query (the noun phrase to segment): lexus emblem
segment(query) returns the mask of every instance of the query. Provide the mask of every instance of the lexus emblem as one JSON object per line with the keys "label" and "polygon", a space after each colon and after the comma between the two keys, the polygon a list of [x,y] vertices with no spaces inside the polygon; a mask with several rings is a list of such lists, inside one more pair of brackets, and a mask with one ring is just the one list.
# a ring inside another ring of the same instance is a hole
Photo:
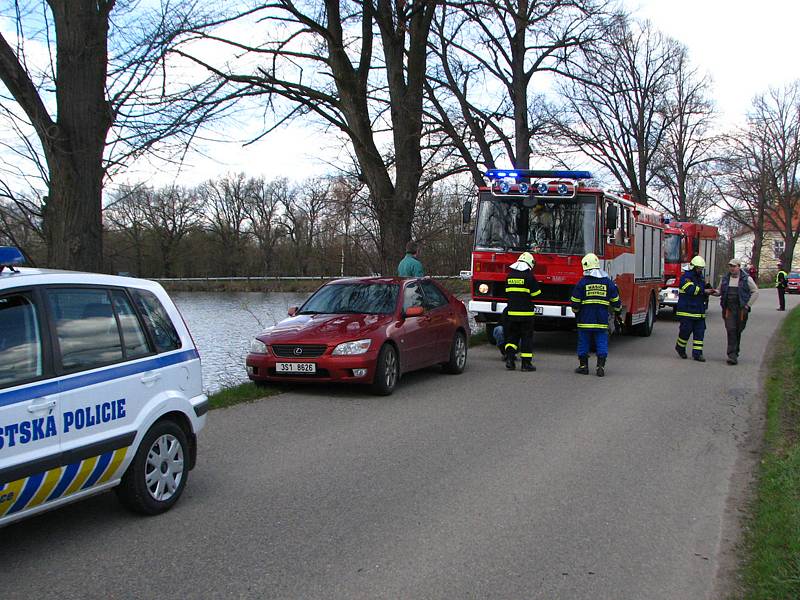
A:
{"label": "lexus emblem", "polygon": [[304,350],[300,347],[296,347],[294,350],[294,354],[298,356],[302,355],[303,351]]}

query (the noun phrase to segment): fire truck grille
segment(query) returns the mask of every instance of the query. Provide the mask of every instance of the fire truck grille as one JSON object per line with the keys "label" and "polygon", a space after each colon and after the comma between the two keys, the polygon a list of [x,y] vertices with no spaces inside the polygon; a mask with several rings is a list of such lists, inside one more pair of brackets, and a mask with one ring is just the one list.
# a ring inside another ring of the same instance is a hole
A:
{"label": "fire truck grille", "polygon": [[[564,284],[540,284],[542,293],[534,298],[534,302],[546,301],[569,302],[574,285]],[[504,280],[499,282],[491,282],[490,287],[490,294],[486,295],[495,298],[506,299]]]}
{"label": "fire truck grille", "polygon": [[312,358],[321,356],[325,351],[328,346],[322,345],[309,345],[300,344],[296,345],[271,345],[272,350],[276,356],[281,357],[306,358]]}

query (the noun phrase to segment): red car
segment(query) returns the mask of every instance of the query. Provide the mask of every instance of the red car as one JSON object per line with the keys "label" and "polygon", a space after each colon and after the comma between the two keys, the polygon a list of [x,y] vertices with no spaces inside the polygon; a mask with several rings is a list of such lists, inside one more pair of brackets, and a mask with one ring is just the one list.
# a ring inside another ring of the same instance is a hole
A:
{"label": "red car", "polygon": [[387,277],[369,277],[333,281],[319,288],[299,309],[291,307],[288,318],[260,333],[252,342],[246,361],[248,377],[254,382],[285,381],[353,382],[371,384],[374,392],[381,395],[391,394],[403,373],[438,364],[442,365],[445,372],[459,374],[465,369],[469,328],[467,312],[463,303],[430,278],[410,279]]}
{"label": "red car", "polygon": [[791,294],[792,293],[800,293],[800,273],[796,272],[789,272],[787,279],[787,285],[786,292]]}

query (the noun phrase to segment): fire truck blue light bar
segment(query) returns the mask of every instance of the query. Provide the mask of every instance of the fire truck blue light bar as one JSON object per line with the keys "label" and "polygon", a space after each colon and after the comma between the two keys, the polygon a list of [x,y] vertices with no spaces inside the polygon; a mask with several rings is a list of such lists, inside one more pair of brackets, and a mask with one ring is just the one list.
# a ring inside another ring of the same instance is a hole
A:
{"label": "fire truck blue light bar", "polygon": [[587,171],[571,171],[567,170],[563,171],[555,170],[537,170],[515,169],[508,170],[498,169],[492,169],[485,172],[485,177],[489,179],[496,179],[513,178],[517,179],[524,178],[545,178],[578,180],[583,179],[593,179],[592,173]]}

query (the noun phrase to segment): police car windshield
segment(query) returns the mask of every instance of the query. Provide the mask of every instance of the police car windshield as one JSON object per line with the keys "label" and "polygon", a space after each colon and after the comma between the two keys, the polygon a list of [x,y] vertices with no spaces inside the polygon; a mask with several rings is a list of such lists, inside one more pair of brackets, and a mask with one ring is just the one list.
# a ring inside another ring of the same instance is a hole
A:
{"label": "police car windshield", "polygon": [[335,283],[324,286],[313,295],[301,308],[298,314],[389,314],[395,310],[399,293],[399,284],[343,283]]}
{"label": "police car windshield", "polygon": [[584,254],[596,251],[597,210],[595,198],[591,196],[580,196],[568,198],[539,199],[534,208],[525,208],[519,199],[501,199],[486,192],[481,194],[475,240],[475,249],[518,251],[533,249],[538,253],[567,254]]}
{"label": "police car windshield", "polygon": [[681,263],[681,236],[678,234],[666,234],[664,241],[664,258],[666,263]]}

